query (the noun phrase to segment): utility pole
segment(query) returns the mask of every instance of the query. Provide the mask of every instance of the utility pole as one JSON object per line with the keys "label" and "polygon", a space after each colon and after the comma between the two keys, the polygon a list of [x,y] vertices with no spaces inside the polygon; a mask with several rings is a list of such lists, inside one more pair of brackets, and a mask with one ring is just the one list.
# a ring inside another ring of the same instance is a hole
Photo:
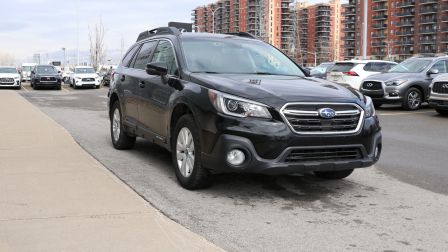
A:
{"label": "utility pole", "polygon": [[215,15],[216,11],[217,11],[221,9],[223,9],[223,7],[220,7],[216,9],[212,12],[212,33],[215,33]]}
{"label": "utility pole", "polygon": [[79,0],[76,0],[76,30],[77,46],[77,65],[79,65],[79,53],[80,55],[79,50]]}
{"label": "utility pole", "polygon": [[368,11],[368,0],[364,0],[364,4],[363,8],[364,12],[363,19],[363,38],[362,55],[362,59],[365,60],[367,59],[367,29]]}
{"label": "utility pole", "polygon": [[63,54],[63,62],[62,66],[64,69],[65,71],[66,59],[66,48],[64,47],[62,48]]}

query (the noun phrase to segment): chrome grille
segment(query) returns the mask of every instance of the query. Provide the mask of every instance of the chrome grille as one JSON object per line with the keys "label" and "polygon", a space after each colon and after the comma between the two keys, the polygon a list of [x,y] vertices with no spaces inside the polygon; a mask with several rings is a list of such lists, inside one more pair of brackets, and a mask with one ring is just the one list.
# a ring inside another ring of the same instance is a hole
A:
{"label": "chrome grille", "polygon": [[[345,133],[349,134],[358,132],[362,124],[364,115],[364,110],[356,104],[334,103],[292,103],[284,106],[280,112],[290,127],[295,133],[302,134],[338,134]],[[329,108],[335,111],[333,118],[324,118],[319,114],[319,110]]]}
{"label": "chrome grille", "polygon": [[435,82],[433,86],[432,91],[436,93],[448,94],[448,82]]}
{"label": "chrome grille", "polygon": [[82,78],[82,81],[85,82],[92,82],[96,80],[93,78]]}
{"label": "chrome grille", "polygon": [[313,149],[298,149],[292,150],[286,158],[284,162],[291,163],[305,162],[322,161],[336,161],[353,160],[362,159],[362,153],[360,149],[351,147],[349,148],[319,148]]}
{"label": "chrome grille", "polygon": [[14,83],[14,78],[0,78],[0,83]]}
{"label": "chrome grille", "polygon": [[382,83],[377,81],[365,81],[364,83],[363,81],[362,87],[363,89],[368,90],[381,90],[382,88]]}
{"label": "chrome grille", "polygon": [[41,77],[40,80],[42,82],[55,82],[56,80],[56,78],[54,77]]}

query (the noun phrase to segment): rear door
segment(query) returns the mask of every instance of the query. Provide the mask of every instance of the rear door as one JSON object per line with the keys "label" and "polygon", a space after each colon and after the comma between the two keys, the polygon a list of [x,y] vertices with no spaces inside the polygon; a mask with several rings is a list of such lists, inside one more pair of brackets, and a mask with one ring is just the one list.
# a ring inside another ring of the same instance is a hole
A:
{"label": "rear door", "polygon": [[123,59],[121,69],[117,69],[117,82],[122,84],[118,86],[121,87],[123,92],[123,100],[122,98],[123,109],[122,111],[124,119],[127,123],[136,126],[138,122],[138,88],[130,77],[133,71],[130,65],[136,53],[139,49],[141,45],[136,45],[132,48],[131,48]]}

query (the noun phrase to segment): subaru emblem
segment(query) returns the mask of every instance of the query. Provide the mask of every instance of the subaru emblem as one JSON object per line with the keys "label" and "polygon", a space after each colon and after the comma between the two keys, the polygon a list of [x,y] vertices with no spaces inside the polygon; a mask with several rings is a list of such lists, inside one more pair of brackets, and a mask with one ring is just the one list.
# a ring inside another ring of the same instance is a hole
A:
{"label": "subaru emblem", "polygon": [[325,119],[330,119],[334,118],[336,114],[335,110],[334,110],[330,108],[321,108],[323,109],[319,109],[318,114],[319,112],[319,116]]}

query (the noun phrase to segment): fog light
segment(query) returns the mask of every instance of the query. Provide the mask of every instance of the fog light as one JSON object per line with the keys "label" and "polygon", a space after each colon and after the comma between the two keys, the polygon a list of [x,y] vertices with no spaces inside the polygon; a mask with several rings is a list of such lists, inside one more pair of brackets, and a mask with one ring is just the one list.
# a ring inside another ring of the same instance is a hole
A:
{"label": "fog light", "polygon": [[229,151],[226,158],[228,163],[234,166],[236,166],[240,165],[244,162],[246,158],[244,152],[240,150],[236,149],[232,149],[234,150]]}

